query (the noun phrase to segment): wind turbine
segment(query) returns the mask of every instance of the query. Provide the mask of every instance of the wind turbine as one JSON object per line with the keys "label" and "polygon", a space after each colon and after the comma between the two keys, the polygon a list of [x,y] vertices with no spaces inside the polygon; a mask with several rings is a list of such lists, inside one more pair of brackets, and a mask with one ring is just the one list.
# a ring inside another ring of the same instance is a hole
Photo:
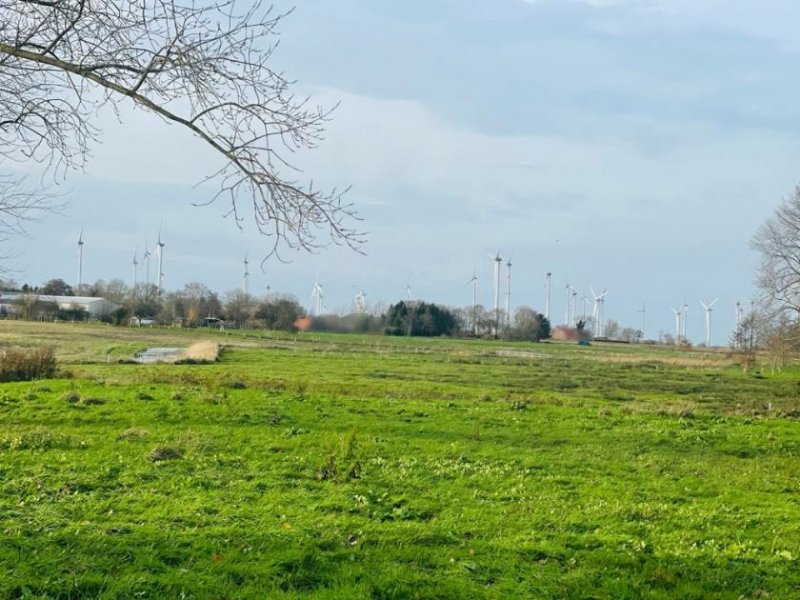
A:
{"label": "wind turbine", "polygon": [[604,290],[599,296],[590,286],[590,290],[594,299],[593,317],[594,319],[594,337],[599,338],[603,337],[605,332],[604,321],[604,304],[608,291]]}
{"label": "wind turbine", "polygon": [[682,327],[683,307],[677,309],[671,306],[671,309],[675,315],[676,323],[676,343],[679,343],[681,339]]}
{"label": "wind turbine", "polygon": [[737,300],[736,305],[735,313],[736,323],[736,340],[738,348],[744,346],[744,332],[742,331],[743,319],[744,310],[741,302]]}
{"label": "wind turbine", "polygon": [[688,316],[689,307],[686,300],[681,308],[683,313],[682,322],[682,326],[681,337],[683,340],[687,340],[686,331]]}
{"label": "wind turbine", "polygon": [[505,308],[506,314],[506,318],[507,322],[510,322],[511,314],[511,268],[512,266],[511,259],[510,256],[506,263],[507,269],[507,277],[506,300],[506,304]]}
{"label": "wind turbine", "polygon": [[718,299],[715,299],[707,305],[702,299],[700,302],[706,312],[706,346],[709,347],[711,346],[711,314],[713,310],[713,307],[716,303]]}
{"label": "wind turbine", "polygon": [[133,288],[134,290],[137,284],[138,269],[137,250],[135,250],[132,260],[133,270]]}
{"label": "wind turbine", "polygon": [[473,334],[474,335],[476,331],[477,303],[477,290],[478,278],[473,269],[473,274],[471,278],[467,283],[467,286],[471,284],[473,288],[472,307],[472,315],[471,315]]}
{"label": "wind turbine", "polygon": [[503,261],[499,254],[499,249],[495,256],[489,255],[494,262],[494,277],[495,281],[494,292],[494,304],[495,326],[495,338],[498,334],[499,322],[499,311],[500,279],[500,266]]}
{"label": "wind turbine", "polygon": [[565,286],[566,294],[567,292],[566,300],[565,323],[565,325],[569,326],[571,322],[570,307],[571,296],[572,286],[568,282]]}
{"label": "wind turbine", "polygon": [[641,310],[637,311],[637,313],[641,313],[642,315],[641,337],[642,340],[646,339],[645,338],[645,331],[646,307],[646,303],[643,303]]}
{"label": "wind turbine", "polygon": [[551,283],[552,273],[547,271],[545,280],[546,296],[545,312],[545,316],[549,321],[550,317],[551,290]]}
{"label": "wind turbine", "polygon": [[587,303],[589,299],[586,295],[582,294],[581,296],[582,306],[582,313],[581,320],[584,321],[586,320],[587,310]]}
{"label": "wind turbine", "polygon": [[160,297],[164,275],[163,270],[163,257],[165,244],[161,237],[161,225],[159,225],[158,240],[156,249],[158,256],[158,266],[157,289],[157,293]]}
{"label": "wind turbine", "polygon": [[150,276],[150,258],[151,254],[148,248],[149,248],[148,243],[146,237],[145,244],[145,250],[143,256],[143,260],[145,261],[146,277],[146,288],[145,293],[149,294]]}
{"label": "wind turbine", "polygon": [[357,313],[362,313],[366,312],[366,293],[362,290],[358,292],[355,298],[355,308]]}
{"label": "wind turbine", "polygon": [[82,279],[82,271],[83,249],[84,243],[82,237],[83,232],[83,228],[81,228],[77,244],[78,248],[78,270],[77,287],[76,291],[77,295],[81,295]]}
{"label": "wind turbine", "polygon": [[246,252],[243,264],[244,268],[243,279],[243,290],[245,297],[249,297],[249,275],[250,277],[248,255]]}
{"label": "wind turbine", "polygon": [[406,293],[408,301],[412,301],[413,299],[412,289],[410,285],[411,284],[407,284],[405,288]]}
{"label": "wind turbine", "polygon": [[314,285],[311,296],[314,301],[314,311],[313,316],[320,316],[322,312],[322,300],[324,296],[323,292],[322,287],[316,279]]}
{"label": "wind turbine", "polygon": [[577,289],[573,288],[571,297],[572,307],[571,311],[572,313],[572,321],[575,322],[577,321],[577,296],[578,294]]}

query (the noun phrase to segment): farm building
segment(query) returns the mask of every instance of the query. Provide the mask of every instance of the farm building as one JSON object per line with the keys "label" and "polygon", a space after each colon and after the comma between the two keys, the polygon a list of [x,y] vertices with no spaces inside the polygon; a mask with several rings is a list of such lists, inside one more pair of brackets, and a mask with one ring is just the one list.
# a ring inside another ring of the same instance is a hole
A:
{"label": "farm building", "polygon": [[0,311],[12,314],[18,312],[19,304],[27,299],[34,302],[56,304],[60,310],[71,310],[78,309],[86,311],[90,318],[97,318],[114,310],[119,305],[109,300],[98,297],[70,296],[62,296],[30,294],[19,292],[0,292]]}

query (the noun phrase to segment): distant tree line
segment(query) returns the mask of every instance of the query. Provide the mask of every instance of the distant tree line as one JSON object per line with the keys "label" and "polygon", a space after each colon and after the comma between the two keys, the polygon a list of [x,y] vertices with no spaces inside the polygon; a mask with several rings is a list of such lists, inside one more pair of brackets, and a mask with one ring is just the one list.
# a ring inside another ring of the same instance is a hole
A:
{"label": "distant tree line", "polygon": [[260,328],[270,330],[295,331],[299,325],[304,329],[321,332],[345,332],[427,337],[447,336],[460,337],[495,337],[524,341],[537,341],[550,337],[550,323],[543,315],[528,307],[519,307],[510,320],[502,311],[496,315],[480,307],[454,308],[423,301],[400,301],[379,312],[355,312],[343,315],[329,314],[308,318],[306,311],[293,296],[272,293],[262,297],[244,294],[242,290],[232,290],[221,296],[200,282],[189,283],[179,290],[159,293],[155,285],[139,284],[133,287],[118,279],[81,285],[80,293],[61,279],[51,279],[38,286],[18,285],[11,281],[0,281],[0,290],[23,292],[17,303],[15,313],[18,318],[33,319],[84,320],[89,315],[80,308],[62,309],[56,303],[39,300],[37,295],[102,297],[117,305],[110,313],[101,316],[101,320],[118,325],[150,323],[190,327],[213,326]]}

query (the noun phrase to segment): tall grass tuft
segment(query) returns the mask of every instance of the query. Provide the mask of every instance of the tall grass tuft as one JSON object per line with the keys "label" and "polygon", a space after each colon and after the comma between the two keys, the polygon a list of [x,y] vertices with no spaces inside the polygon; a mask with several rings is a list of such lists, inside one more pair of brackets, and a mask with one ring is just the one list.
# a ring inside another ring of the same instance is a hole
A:
{"label": "tall grass tuft", "polygon": [[29,381],[36,379],[52,378],[56,372],[56,360],[52,347],[42,347],[29,350],[21,349],[5,349],[0,354],[0,382]]}
{"label": "tall grass tuft", "polygon": [[356,430],[354,429],[344,435],[340,435],[327,446],[324,463],[317,472],[317,479],[344,482],[360,478],[362,473],[362,464],[359,456]]}

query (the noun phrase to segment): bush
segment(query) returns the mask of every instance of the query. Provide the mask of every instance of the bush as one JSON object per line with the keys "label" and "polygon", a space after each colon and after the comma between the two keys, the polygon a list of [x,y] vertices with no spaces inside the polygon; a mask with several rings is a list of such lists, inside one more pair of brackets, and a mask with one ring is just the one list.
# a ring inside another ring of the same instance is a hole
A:
{"label": "bush", "polygon": [[36,379],[51,378],[56,374],[56,361],[53,348],[49,347],[44,347],[30,350],[18,349],[6,349],[0,355],[0,382],[23,381],[28,381]]}

